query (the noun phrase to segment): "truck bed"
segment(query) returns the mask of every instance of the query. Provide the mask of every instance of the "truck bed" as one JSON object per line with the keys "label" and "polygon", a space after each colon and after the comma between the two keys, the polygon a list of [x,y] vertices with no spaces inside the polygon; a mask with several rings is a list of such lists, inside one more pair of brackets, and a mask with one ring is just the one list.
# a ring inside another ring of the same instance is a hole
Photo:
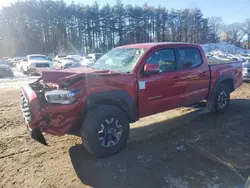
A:
{"label": "truck bed", "polygon": [[227,62],[223,63],[215,63],[209,64],[211,79],[211,83],[210,88],[214,88],[215,83],[218,78],[223,75],[224,77],[226,76],[233,77],[234,83],[233,82],[234,88],[231,89],[234,90],[238,88],[242,83],[242,63],[240,62]]}

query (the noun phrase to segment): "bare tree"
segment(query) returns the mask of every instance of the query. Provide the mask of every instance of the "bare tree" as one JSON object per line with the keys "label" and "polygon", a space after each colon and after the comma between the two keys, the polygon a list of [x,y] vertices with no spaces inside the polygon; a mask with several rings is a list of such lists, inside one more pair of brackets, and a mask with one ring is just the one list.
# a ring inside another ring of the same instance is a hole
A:
{"label": "bare tree", "polygon": [[229,40],[232,44],[239,45],[240,42],[245,35],[247,33],[244,30],[244,24],[240,23],[234,23],[229,25],[228,24],[226,31],[228,35]]}
{"label": "bare tree", "polygon": [[220,33],[222,30],[223,23],[222,22],[222,18],[218,17],[210,17],[208,20],[208,24],[210,28],[211,34],[213,37],[213,42],[217,42],[219,41],[219,37],[218,37]]}
{"label": "bare tree", "polygon": [[247,47],[249,50],[250,46],[250,19],[246,19],[244,25],[243,29],[247,36]]}
{"label": "bare tree", "polygon": [[[160,41],[173,41],[197,43],[207,43],[212,41],[211,30],[208,25],[208,21],[199,9],[169,10],[163,7],[155,7],[146,5],[142,6],[123,5],[122,1],[118,0],[116,4],[112,6],[108,4],[102,7],[97,3],[90,5],[72,4],[68,5],[63,1],[41,0],[43,1],[32,0],[27,1],[19,1],[6,7],[0,8],[0,56],[14,56],[25,55],[31,53],[43,53],[47,54],[51,53],[55,54],[62,53],[77,53],[104,52],[116,46],[133,43]],[[217,32],[218,19],[213,25],[215,32]]]}

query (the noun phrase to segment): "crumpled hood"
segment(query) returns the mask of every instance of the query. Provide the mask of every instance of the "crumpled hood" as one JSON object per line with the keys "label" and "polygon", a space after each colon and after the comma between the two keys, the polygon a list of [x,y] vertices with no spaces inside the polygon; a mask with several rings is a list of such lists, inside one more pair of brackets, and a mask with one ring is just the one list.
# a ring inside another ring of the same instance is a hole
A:
{"label": "crumpled hood", "polygon": [[121,73],[116,72],[112,72],[108,70],[100,70],[94,69],[87,67],[79,67],[75,68],[72,68],[59,70],[55,70],[46,68],[42,68],[39,70],[36,71],[41,74],[41,78],[45,83],[49,82],[53,82],[59,84],[63,83],[66,81],[80,77],[84,77],[87,75],[91,76],[92,75],[96,75],[100,76],[107,75],[116,75]]}

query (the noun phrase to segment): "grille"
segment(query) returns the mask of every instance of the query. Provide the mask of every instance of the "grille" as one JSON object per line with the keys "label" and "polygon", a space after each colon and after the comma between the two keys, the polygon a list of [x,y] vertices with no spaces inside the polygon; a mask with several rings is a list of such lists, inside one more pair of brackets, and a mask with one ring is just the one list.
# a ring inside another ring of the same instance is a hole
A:
{"label": "grille", "polygon": [[31,113],[30,106],[28,101],[23,93],[21,93],[20,100],[21,109],[23,114],[23,116],[25,120],[26,123],[30,123],[31,119]]}
{"label": "grille", "polygon": [[38,63],[40,64],[36,64],[36,67],[40,68],[45,67],[50,67],[48,63]]}

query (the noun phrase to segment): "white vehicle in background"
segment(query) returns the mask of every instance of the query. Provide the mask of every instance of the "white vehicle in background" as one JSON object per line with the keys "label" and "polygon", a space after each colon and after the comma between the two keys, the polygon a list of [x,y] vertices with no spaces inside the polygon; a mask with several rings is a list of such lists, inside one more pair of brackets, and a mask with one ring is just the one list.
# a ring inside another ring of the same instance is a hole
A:
{"label": "white vehicle in background", "polygon": [[16,66],[17,71],[22,72],[22,62],[24,60],[22,60],[18,62],[17,62],[15,66]]}
{"label": "white vehicle in background", "polygon": [[90,57],[93,57],[91,58],[95,60],[95,61],[99,59],[103,54],[101,53],[92,53],[87,55]]}
{"label": "white vehicle in background", "polygon": [[57,62],[56,61],[54,65],[56,69],[61,69],[72,68],[79,67],[82,65],[77,61],[72,58],[67,57],[59,59]]}
{"label": "white vehicle in background", "polygon": [[95,63],[95,60],[90,56],[86,56],[84,57],[83,57],[81,62],[80,62],[82,66],[89,66]]}
{"label": "white vehicle in background", "polygon": [[83,57],[79,55],[69,55],[66,57],[71,58],[79,62],[83,60],[84,57]]}
{"label": "white vehicle in background", "polygon": [[68,55],[57,55],[54,59],[53,57],[53,61],[57,62],[59,60],[62,58],[64,58]]}
{"label": "white vehicle in background", "polygon": [[45,68],[54,68],[53,64],[50,58],[45,55],[37,54],[33,54],[31,55],[27,55],[25,59],[21,61],[21,66],[20,64],[21,70],[24,74],[31,75],[37,74],[36,69]]}

